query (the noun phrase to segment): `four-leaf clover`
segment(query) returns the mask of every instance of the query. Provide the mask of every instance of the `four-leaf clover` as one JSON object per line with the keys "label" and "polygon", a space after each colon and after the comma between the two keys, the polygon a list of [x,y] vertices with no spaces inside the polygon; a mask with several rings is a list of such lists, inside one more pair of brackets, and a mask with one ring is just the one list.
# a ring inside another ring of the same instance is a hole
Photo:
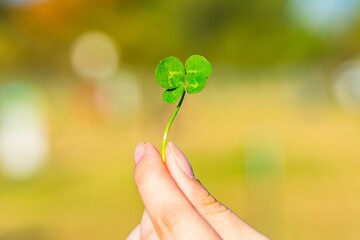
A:
{"label": "four-leaf clover", "polygon": [[193,55],[187,59],[184,67],[182,63],[178,58],[174,57],[168,57],[164,59],[160,62],[156,68],[155,74],[156,80],[160,86],[166,89],[162,95],[163,99],[166,103],[172,104],[176,102],[182,95],[184,91],[190,94],[198,93],[205,87],[207,78],[211,75],[212,71],[212,65],[207,59],[202,56],[198,55]]}
{"label": "four-leaf clover", "polygon": [[179,59],[175,57],[167,57],[160,62],[156,68],[155,75],[156,80],[160,86],[166,89],[162,95],[163,100],[167,103],[172,104],[176,102],[180,98],[179,102],[175,110],[166,127],[162,143],[162,157],[165,162],[165,152],[167,139],[170,128],[182,104],[186,92],[187,93],[192,94],[200,92],[205,87],[207,79],[212,74],[212,65],[207,59],[199,55],[192,55],[185,61],[185,68]]}

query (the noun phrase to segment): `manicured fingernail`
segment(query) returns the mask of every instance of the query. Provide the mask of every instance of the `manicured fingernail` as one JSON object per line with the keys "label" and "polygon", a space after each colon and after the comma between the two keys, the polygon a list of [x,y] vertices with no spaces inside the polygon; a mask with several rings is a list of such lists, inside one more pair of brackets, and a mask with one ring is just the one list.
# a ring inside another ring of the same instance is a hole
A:
{"label": "manicured fingernail", "polygon": [[185,156],[177,146],[171,142],[169,142],[169,145],[172,157],[176,160],[177,164],[178,164],[185,174],[191,178],[194,178],[194,174],[191,166],[189,162]]}
{"label": "manicured fingernail", "polygon": [[135,161],[135,165],[137,165],[143,157],[145,155],[146,149],[146,143],[143,142],[138,144],[135,150],[134,157]]}

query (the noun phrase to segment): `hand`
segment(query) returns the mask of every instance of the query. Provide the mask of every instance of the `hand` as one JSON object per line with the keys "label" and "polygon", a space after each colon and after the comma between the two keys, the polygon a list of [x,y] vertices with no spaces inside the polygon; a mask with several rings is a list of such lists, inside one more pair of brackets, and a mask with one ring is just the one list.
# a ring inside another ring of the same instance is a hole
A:
{"label": "hand", "polygon": [[208,240],[213,239],[239,239],[264,240],[268,238],[259,233],[248,225],[229,209],[216,200],[201,184],[194,176],[192,169],[184,154],[172,143],[168,144],[166,150],[166,163],[163,162],[159,153],[155,147],[148,143],[140,143],[135,150],[135,172],[134,174],[135,182],[145,207],[141,222],[130,234],[127,239],[130,240],[136,240],[145,239],[149,240],[162,239],[182,239],[187,240],[204,239]]}

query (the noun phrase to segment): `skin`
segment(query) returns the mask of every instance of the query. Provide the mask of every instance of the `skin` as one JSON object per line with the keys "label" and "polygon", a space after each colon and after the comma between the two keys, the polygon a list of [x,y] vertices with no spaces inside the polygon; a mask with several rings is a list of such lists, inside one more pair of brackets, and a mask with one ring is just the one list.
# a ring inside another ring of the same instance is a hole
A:
{"label": "skin", "polygon": [[145,207],[145,209],[140,223],[130,234],[127,239],[130,240],[137,240],[144,239],[148,240],[165,239],[229,239],[266,240],[268,238],[258,232],[247,224],[233,212],[215,199],[201,184],[199,180],[195,178],[191,167],[185,156],[180,149],[170,142],[166,148],[166,162],[164,163],[157,149],[149,143],[140,143],[137,147],[135,153],[135,168],[134,173],[135,183]]}

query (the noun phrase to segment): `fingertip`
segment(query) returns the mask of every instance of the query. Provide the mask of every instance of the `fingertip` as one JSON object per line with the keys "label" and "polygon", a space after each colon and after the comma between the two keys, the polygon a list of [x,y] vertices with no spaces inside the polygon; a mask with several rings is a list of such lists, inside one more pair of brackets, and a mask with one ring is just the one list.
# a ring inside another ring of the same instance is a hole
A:
{"label": "fingertip", "polygon": [[[171,165],[176,165],[176,167],[182,171],[187,176],[191,178],[195,178],[194,175],[193,170],[190,163],[185,155],[180,149],[180,148],[175,145],[174,143],[170,142],[169,142],[167,146],[166,153],[167,160],[168,160],[177,164],[173,164]],[[173,167],[168,165],[172,164],[171,163],[167,163],[168,167]]]}
{"label": "fingertip", "polygon": [[154,173],[163,168],[163,163],[161,159],[161,157],[158,151],[152,144],[148,143],[140,143],[137,147],[135,151],[135,167],[134,174],[135,182],[137,186],[141,185],[144,181],[144,179],[149,178],[149,175]]}
{"label": "fingertip", "polygon": [[160,154],[156,147],[150,143],[146,142],[143,144],[145,144],[146,150],[146,154],[154,155],[159,156],[160,156]]}
{"label": "fingertip", "polygon": [[144,142],[140,142],[135,149],[134,155],[135,165],[137,165],[143,157],[145,155],[146,151],[146,143]]}
{"label": "fingertip", "polygon": [[135,149],[134,155],[135,165],[137,165],[145,156],[149,156],[151,157],[159,155],[159,153],[157,149],[151,144],[146,142],[140,142]]}

